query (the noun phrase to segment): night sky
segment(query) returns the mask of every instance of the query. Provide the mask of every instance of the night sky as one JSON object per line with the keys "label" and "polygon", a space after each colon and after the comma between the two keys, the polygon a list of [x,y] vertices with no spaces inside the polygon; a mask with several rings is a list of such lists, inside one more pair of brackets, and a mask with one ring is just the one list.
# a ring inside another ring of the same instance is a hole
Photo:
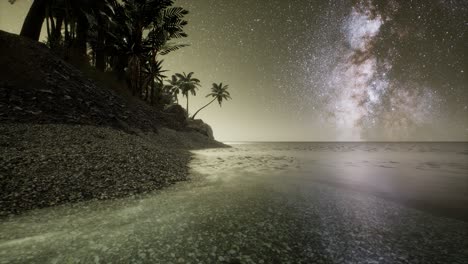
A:
{"label": "night sky", "polygon": [[[190,107],[192,113],[207,101],[205,97],[214,81],[229,84],[233,100],[225,103],[222,108],[214,104],[198,115],[212,125],[217,139],[227,141],[293,141],[378,140],[468,140],[468,1],[462,0],[379,1],[247,0],[177,0],[176,4],[189,10],[187,31],[189,38],[181,41],[192,45],[166,56],[164,66],[172,72],[193,71],[203,85]],[[20,0],[13,6],[6,0],[0,0],[0,29],[18,33],[29,5],[27,0]]]}

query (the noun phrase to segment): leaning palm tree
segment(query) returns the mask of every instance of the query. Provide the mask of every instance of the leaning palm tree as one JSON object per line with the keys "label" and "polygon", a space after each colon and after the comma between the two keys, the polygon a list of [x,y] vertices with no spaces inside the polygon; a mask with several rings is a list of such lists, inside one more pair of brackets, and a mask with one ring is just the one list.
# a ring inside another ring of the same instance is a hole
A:
{"label": "leaning palm tree", "polygon": [[[20,35],[34,40],[39,41],[39,39],[43,23],[46,17],[46,9],[49,2],[48,0],[34,0],[31,6],[23,23]],[[9,0],[9,4],[14,4],[17,0]]]}
{"label": "leaning palm tree", "polygon": [[211,104],[212,104],[216,99],[221,107],[223,100],[228,100],[232,99],[229,92],[227,91],[228,87],[228,85],[224,85],[224,87],[222,83],[218,84],[214,83],[211,89],[211,93],[210,93],[205,97],[213,97],[213,98],[209,103],[202,107],[197,111],[195,113],[191,118],[191,119],[195,119],[196,115],[202,110]]}
{"label": "leaning palm tree", "polygon": [[192,77],[194,73],[192,72],[188,73],[187,75],[184,71],[183,74],[177,73],[175,74],[178,79],[178,87],[180,88],[182,95],[186,97],[187,98],[186,107],[187,115],[189,112],[189,96],[191,93],[194,97],[196,95],[196,91],[200,85],[200,80],[196,78],[192,78]]}

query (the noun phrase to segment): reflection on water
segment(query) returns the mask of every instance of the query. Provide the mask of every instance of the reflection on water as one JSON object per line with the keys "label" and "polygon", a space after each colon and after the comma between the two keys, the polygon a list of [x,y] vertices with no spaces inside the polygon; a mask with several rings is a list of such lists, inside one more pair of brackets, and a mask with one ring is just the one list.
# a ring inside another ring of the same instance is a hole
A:
{"label": "reflection on water", "polygon": [[427,211],[434,214],[455,218],[468,221],[468,143],[262,143],[248,144],[242,143],[229,150],[210,150],[201,152],[206,158],[194,164],[198,172],[228,181],[232,177],[242,177],[247,174],[254,173],[268,175],[270,181],[275,178],[271,175],[278,175],[302,181],[313,181],[369,193]]}
{"label": "reflection on water", "polygon": [[456,219],[466,220],[468,200],[468,144],[420,144],[348,143],[269,143],[265,144],[239,144],[230,149],[198,150],[192,163],[192,180],[152,194],[113,201],[90,202],[33,211],[24,215],[4,220],[0,223],[0,263],[200,263],[352,263],[466,263],[468,259],[468,223]]}

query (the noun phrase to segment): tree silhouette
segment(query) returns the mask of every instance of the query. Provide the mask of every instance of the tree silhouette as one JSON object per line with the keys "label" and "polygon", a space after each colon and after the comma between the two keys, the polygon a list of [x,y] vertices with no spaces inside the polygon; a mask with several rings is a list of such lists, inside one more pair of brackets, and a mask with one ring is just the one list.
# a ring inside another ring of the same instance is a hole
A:
{"label": "tree silhouette", "polygon": [[191,118],[191,119],[195,119],[196,115],[202,110],[211,104],[212,104],[216,99],[221,107],[222,103],[225,99],[226,101],[232,99],[229,92],[227,91],[228,87],[228,85],[224,85],[224,87],[222,83],[218,84],[214,83],[211,89],[211,93],[210,93],[205,97],[213,97],[213,99],[207,104],[202,107],[197,111],[195,113]]}
{"label": "tree silhouette", "polygon": [[[46,13],[46,7],[48,3],[48,0],[34,0],[23,23],[22,28],[19,35],[38,41],[40,36],[43,23],[45,19]],[[10,1],[10,3],[14,3],[16,1]]]}
{"label": "tree silhouette", "polygon": [[186,107],[187,115],[189,112],[189,95],[191,94],[196,97],[196,91],[200,85],[200,80],[192,77],[194,73],[190,71],[189,75],[184,72],[182,74],[178,73],[174,75],[178,78],[178,87],[180,88],[182,95],[186,97],[187,98]]}
{"label": "tree silhouette", "polygon": [[178,96],[180,92],[179,81],[175,75],[172,75],[171,79],[169,80],[168,84],[165,85],[164,88],[165,93],[169,94],[172,97],[174,102],[178,103]]}

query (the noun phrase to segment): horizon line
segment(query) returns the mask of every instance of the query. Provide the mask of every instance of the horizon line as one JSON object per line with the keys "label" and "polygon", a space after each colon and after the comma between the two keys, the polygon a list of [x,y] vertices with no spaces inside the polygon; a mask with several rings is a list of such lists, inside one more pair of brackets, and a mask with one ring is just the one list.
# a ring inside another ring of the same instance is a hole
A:
{"label": "horizon line", "polygon": [[468,141],[461,141],[457,140],[451,141],[448,140],[444,141],[440,140],[434,141],[424,140],[426,141],[264,141],[244,140],[221,140],[219,141],[224,143],[228,142],[232,142],[239,143],[237,142],[246,143],[468,143]]}

